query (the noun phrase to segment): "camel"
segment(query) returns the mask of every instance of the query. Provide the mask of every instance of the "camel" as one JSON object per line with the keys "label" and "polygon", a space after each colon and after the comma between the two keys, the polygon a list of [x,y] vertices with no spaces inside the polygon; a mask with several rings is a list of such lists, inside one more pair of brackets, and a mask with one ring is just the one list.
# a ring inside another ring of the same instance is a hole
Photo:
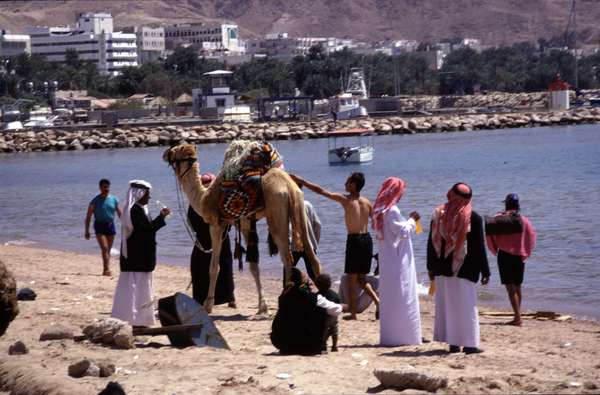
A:
{"label": "camel", "polygon": [[[199,178],[199,165],[195,146],[188,144],[179,145],[166,150],[162,158],[171,165],[180,184],[192,207],[209,225],[212,242],[212,255],[209,271],[210,280],[208,294],[203,307],[208,313],[212,312],[216,282],[219,270],[219,259],[221,247],[221,238],[228,224],[221,216],[218,205],[221,190],[220,188],[225,172],[235,166],[253,146],[257,146],[259,142],[233,141],[225,154],[224,167],[208,187],[203,186]],[[253,215],[255,220],[266,218],[269,231],[278,249],[284,268],[285,279],[289,281],[292,265],[289,230],[291,225],[293,242],[296,243],[296,250],[304,248],[315,274],[320,275],[320,263],[311,246],[308,235],[303,193],[287,172],[278,168],[271,168],[262,177],[262,189],[265,207]],[[250,271],[255,281],[258,295],[258,314],[268,313],[268,308],[263,295],[259,271],[258,258],[256,262],[249,262]],[[240,222],[240,230],[244,239],[248,243],[251,226],[249,218],[241,217]]]}
{"label": "camel", "polygon": [[17,297],[16,283],[13,275],[2,261],[0,261],[0,336],[2,336],[6,331],[11,321],[18,315],[19,311]]}

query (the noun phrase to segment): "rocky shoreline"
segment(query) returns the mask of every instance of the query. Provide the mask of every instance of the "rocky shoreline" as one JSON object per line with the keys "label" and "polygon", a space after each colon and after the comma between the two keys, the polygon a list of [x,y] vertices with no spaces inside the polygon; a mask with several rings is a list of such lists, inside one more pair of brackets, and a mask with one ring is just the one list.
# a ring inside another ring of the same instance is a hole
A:
{"label": "rocky shoreline", "polygon": [[83,130],[45,129],[37,131],[25,131],[0,133],[0,153],[53,151],[160,146],[168,146],[185,142],[198,144],[230,141],[236,139],[281,140],[323,138],[328,132],[337,128],[366,128],[377,134],[406,134],[463,131],[575,124],[600,123],[600,108],[578,108],[567,111],[553,112],[535,112],[437,115],[414,117],[403,117],[371,118],[338,122],[336,127],[331,121],[322,120],[310,122],[233,124],[229,123],[189,126],[168,125],[148,127],[140,126],[124,126],[111,129],[100,128]]}

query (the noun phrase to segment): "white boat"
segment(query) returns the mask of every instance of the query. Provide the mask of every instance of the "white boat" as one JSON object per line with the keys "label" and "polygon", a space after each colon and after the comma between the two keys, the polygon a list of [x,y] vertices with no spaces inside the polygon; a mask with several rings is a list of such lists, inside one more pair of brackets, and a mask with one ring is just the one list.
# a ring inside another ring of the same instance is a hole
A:
{"label": "white boat", "polygon": [[348,83],[345,91],[336,97],[335,110],[336,116],[338,120],[343,120],[368,116],[367,109],[363,106],[361,106],[359,100],[368,98],[363,71],[361,68],[351,68],[348,79]]}
{"label": "white boat", "polygon": [[336,115],[338,120],[344,120],[363,117],[367,117],[368,113],[365,107],[359,104],[359,99],[350,93],[342,93],[336,97]]}
{"label": "white boat", "polygon": [[328,160],[329,164],[364,163],[372,162],[374,153],[373,138],[373,134],[370,130],[361,128],[355,128],[353,129],[340,129],[328,133]]}
{"label": "white boat", "polygon": [[24,123],[24,127],[36,128],[49,127],[54,126],[54,122],[58,119],[58,116],[52,116],[48,118],[44,116],[32,116],[34,117],[30,117],[28,121]]}
{"label": "white boat", "polygon": [[0,131],[5,132],[9,132],[21,130],[23,129],[23,125],[21,121],[10,121],[12,122],[8,122],[1,124]]}

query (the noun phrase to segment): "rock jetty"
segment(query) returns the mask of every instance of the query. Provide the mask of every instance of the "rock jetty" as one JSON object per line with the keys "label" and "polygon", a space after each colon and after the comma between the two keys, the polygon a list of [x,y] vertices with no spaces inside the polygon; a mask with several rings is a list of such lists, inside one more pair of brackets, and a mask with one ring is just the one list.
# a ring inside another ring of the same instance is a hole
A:
{"label": "rock jetty", "polygon": [[366,128],[377,134],[403,134],[447,132],[558,125],[600,123],[600,108],[577,108],[567,111],[555,112],[473,113],[411,117],[401,117],[371,118],[338,122],[336,127],[332,121],[321,120],[310,122],[265,123],[236,124],[228,123],[188,126],[168,124],[150,127],[136,126],[123,126],[112,129],[100,128],[80,130],[46,129],[35,131],[8,132],[0,134],[0,153],[53,151],[160,146],[168,146],[186,142],[196,144],[226,142],[237,139],[278,140],[309,139],[325,137],[326,133],[337,128]]}

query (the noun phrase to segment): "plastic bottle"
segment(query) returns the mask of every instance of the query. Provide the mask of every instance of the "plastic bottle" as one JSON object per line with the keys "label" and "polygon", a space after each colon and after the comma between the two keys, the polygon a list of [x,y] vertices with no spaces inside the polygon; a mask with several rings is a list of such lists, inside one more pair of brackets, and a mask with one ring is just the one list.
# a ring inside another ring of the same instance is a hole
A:
{"label": "plastic bottle", "polygon": [[415,220],[416,224],[415,233],[418,234],[422,233],[423,231],[420,221],[421,220],[417,220],[416,222]]}

